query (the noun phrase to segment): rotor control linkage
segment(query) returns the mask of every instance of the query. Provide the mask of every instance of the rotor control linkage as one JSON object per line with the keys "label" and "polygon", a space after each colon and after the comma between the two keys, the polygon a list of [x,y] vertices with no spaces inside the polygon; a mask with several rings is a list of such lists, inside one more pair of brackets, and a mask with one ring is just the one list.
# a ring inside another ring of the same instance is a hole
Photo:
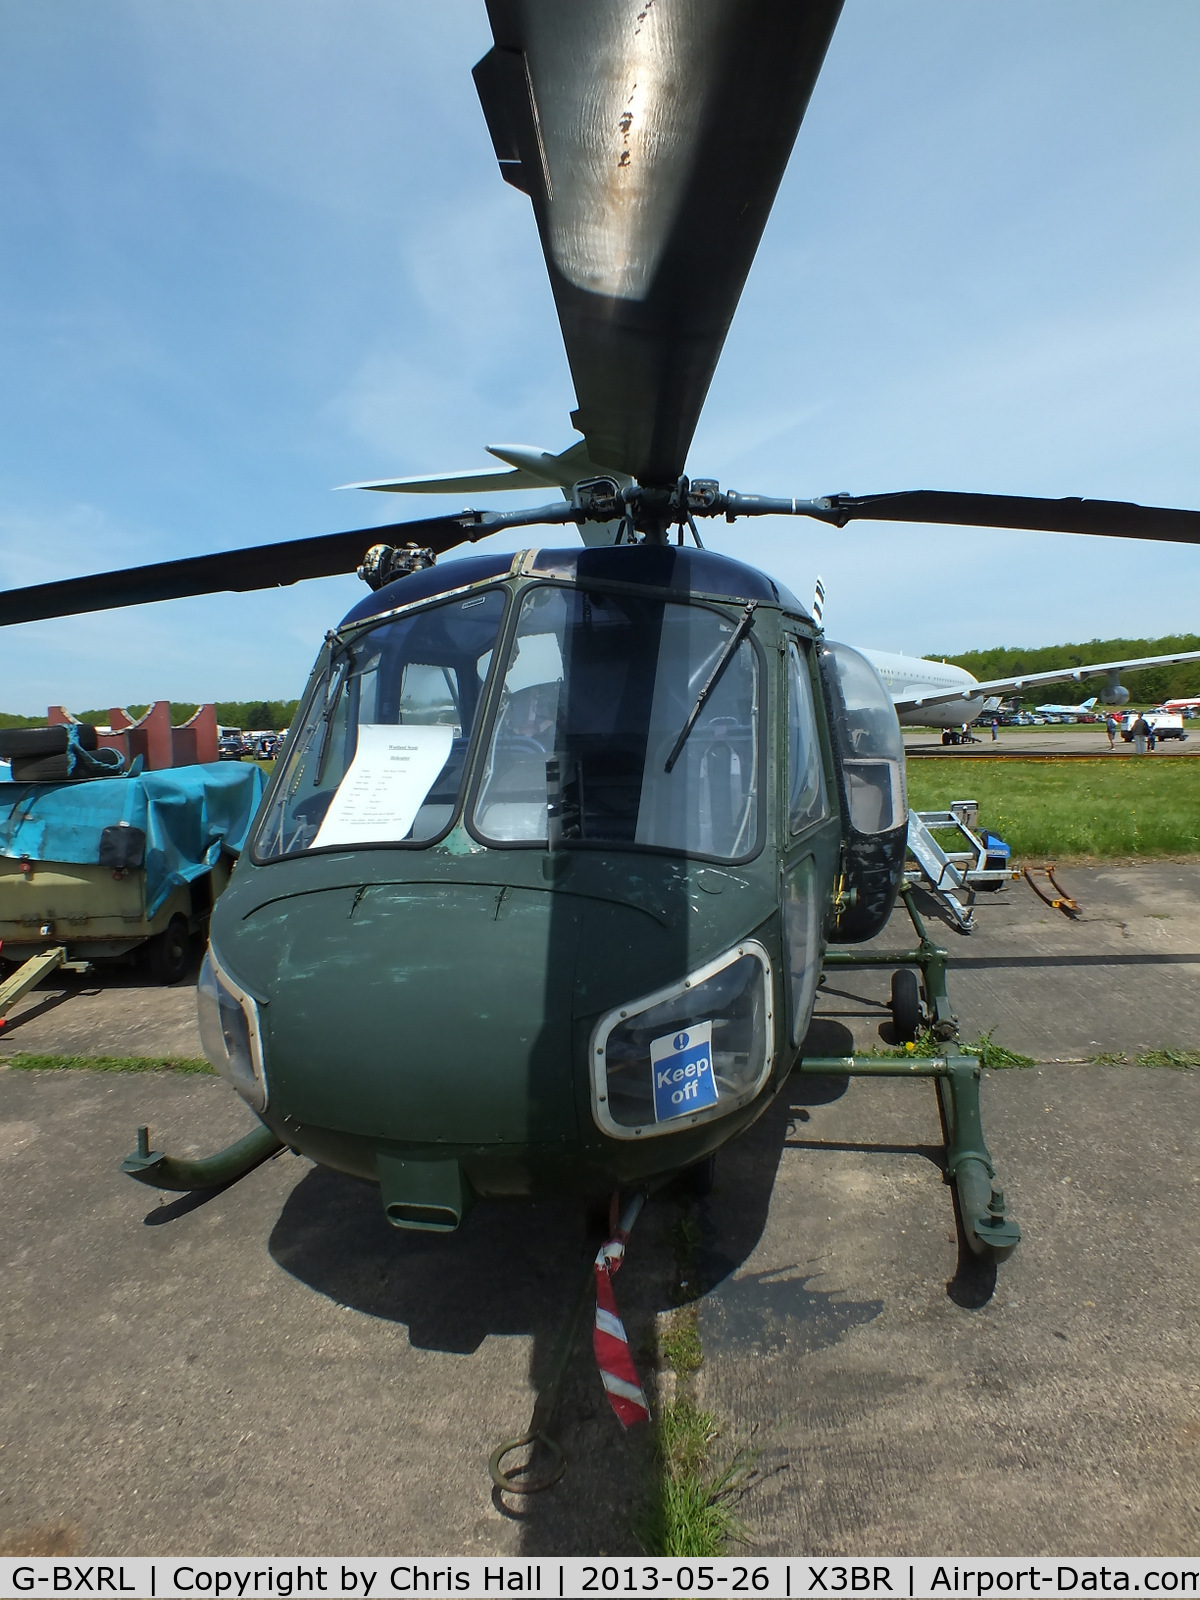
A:
{"label": "rotor control linkage", "polygon": [[970,526],[1003,527],[1200,543],[1200,512],[1076,498],[1051,499],[924,490],[864,495],[843,492],[810,498],[767,496],[722,489],[716,480],[681,477],[667,486],[637,483],[622,487],[616,478],[602,476],[576,482],[569,501],[512,512],[466,510],[447,521],[456,523],[469,543],[501,529],[542,524],[605,522],[621,519],[651,542],[663,542],[669,526],[690,524],[695,518],[720,516],[731,522],[742,516],[784,515],[809,517],[840,528],[853,520],[897,521]]}
{"label": "rotor control linkage", "polygon": [[[510,512],[484,511],[468,508],[444,521],[457,525],[460,542],[474,543],[496,532],[530,526],[619,522],[618,541],[634,542],[636,534],[653,544],[664,544],[671,527],[688,528],[699,546],[695,518],[723,517],[731,523],[739,516],[778,515],[807,515],[840,525],[846,520],[841,503],[850,497],[838,496],[812,500],[760,496],[722,490],[716,480],[681,478],[667,487],[637,484],[623,486],[614,478],[600,476],[575,483],[569,500]],[[359,569],[359,576],[374,589],[398,576],[432,564],[436,554],[432,547],[372,545]]]}
{"label": "rotor control linkage", "polygon": [[373,545],[369,548],[357,570],[357,576],[373,590],[377,590],[396,579],[433,566],[436,560],[436,553],[431,547],[423,547],[411,542],[403,545],[394,546],[382,543]]}
{"label": "rotor control linkage", "polygon": [[689,528],[695,537],[695,519],[721,516],[731,523],[739,517],[773,515],[804,516],[841,528],[858,519],[1020,527],[1128,536],[1157,537],[1200,543],[1200,513],[1169,511],[1117,503],[1067,499],[1056,501],[932,491],[919,491],[859,496],[844,492],[810,498],[750,494],[721,489],[717,479],[689,479],[685,474],[669,485],[621,484],[616,477],[601,476],[577,481],[568,501],[512,512],[477,511],[469,508],[450,520],[458,523],[463,541],[473,542],[499,530],[526,526],[621,522],[621,539],[640,534],[650,543],[664,543],[670,527]]}

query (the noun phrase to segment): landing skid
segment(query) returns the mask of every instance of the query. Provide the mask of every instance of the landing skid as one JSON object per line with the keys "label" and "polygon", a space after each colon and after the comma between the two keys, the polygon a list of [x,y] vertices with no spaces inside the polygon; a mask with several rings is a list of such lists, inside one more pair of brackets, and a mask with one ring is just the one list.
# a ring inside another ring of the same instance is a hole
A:
{"label": "landing skid", "polygon": [[[920,943],[914,949],[886,952],[878,951],[830,950],[825,957],[825,966],[845,969],[881,966],[921,971],[925,1011],[921,1021],[946,1048],[936,1057],[909,1055],[889,1057],[852,1056],[836,1057],[802,1056],[794,1070],[802,1074],[934,1078],[945,1139],[945,1180],[955,1188],[964,1237],[973,1255],[997,1263],[1010,1257],[1020,1241],[1020,1227],[1006,1215],[1004,1191],[995,1183],[996,1171],[983,1136],[980,1099],[980,1056],[957,1047],[958,1019],[951,1008],[946,983],[947,952],[933,943],[916,908],[911,885],[905,882],[900,892]],[[894,1005],[899,990],[893,985]]]}

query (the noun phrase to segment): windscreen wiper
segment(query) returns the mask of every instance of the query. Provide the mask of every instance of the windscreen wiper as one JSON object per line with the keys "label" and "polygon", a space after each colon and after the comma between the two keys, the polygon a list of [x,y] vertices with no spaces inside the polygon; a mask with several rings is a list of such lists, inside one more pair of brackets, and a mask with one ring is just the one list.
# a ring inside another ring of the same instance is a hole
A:
{"label": "windscreen wiper", "polygon": [[666,760],[664,769],[667,774],[671,773],[704,707],[721,680],[738,647],[749,631],[758,602],[751,599],[747,604],[735,629],[700,692]]}
{"label": "windscreen wiper", "polygon": [[323,722],[313,778],[313,786],[318,788],[322,776],[332,729],[332,723],[353,663],[353,653],[347,646],[338,658],[331,657],[328,669],[325,690],[325,701],[322,713]]}

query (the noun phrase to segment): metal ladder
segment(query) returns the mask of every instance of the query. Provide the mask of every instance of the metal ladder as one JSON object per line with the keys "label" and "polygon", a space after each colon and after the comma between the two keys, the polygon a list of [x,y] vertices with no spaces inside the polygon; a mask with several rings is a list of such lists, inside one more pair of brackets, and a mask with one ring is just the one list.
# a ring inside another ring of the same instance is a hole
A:
{"label": "metal ladder", "polygon": [[[946,811],[909,811],[907,845],[909,854],[916,862],[924,885],[950,914],[960,932],[972,932],[975,895],[979,886],[996,886],[1018,876],[1010,867],[992,868],[987,867],[988,848],[969,825],[976,821],[978,808],[974,801],[955,801]],[[969,848],[959,850],[945,850],[933,836],[933,829],[955,829]]]}

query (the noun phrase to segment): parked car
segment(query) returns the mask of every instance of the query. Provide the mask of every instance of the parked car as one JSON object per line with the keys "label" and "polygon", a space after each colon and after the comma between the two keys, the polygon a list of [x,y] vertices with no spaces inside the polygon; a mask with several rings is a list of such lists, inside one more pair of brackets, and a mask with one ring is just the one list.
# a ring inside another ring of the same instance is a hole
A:
{"label": "parked car", "polygon": [[244,752],[243,740],[240,732],[225,732],[218,739],[218,758],[222,760],[240,760]]}

